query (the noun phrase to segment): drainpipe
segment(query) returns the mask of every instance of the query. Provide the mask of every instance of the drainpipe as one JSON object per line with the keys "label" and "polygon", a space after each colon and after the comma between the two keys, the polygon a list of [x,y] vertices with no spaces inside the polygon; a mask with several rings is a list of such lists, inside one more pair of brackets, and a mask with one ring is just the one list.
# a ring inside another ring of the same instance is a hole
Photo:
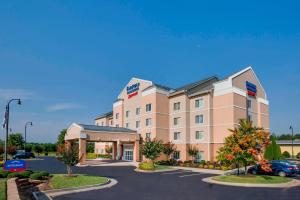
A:
{"label": "drainpipe", "polygon": [[209,92],[208,95],[208,160],[211,161],[211,146],[210,148],[211,140],[211,92]]}

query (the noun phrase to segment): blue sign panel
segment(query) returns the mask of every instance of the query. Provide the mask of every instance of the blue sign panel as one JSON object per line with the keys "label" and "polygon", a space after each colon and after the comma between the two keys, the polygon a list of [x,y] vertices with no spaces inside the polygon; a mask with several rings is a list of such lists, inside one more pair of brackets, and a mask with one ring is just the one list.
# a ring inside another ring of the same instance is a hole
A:
{"label": "blue sign panel", "polygon": [[9,160],[5,162],[3,169],[8,171],[15,172],[23,171],[25,170],[27,166],[25,161],[23,160]]}
{"label": "blue sign panel", "polygon": [[246,81],[246,87],[248,95],[255,97],[257,92],[257,90],[256,85],[250,82]]}

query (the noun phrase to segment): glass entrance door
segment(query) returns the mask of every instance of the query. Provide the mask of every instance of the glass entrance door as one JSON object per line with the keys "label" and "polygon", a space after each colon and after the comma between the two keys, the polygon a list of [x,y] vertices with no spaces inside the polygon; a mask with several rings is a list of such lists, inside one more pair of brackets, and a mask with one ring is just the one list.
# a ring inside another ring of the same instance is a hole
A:
{"label": "glass entrance door", "polygon": [[124,149],[124,160],[129,161],[133,161],[133,150],[131,149]]}

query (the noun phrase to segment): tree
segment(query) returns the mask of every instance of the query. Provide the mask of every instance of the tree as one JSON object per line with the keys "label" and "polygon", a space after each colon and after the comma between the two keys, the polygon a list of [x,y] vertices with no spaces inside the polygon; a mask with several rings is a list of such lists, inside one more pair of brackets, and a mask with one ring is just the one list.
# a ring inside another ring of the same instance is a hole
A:
{"label": "tree", "polygon": [[63,129],[59,132],[61,133],[58,135],[57,141],[57,145],[64,145],[65,141],[64,138],[67,132],[67,129]]}
{"label": "tree", "polygon": [[163,152],[166,156],[167,154],[167,159],[169,160],[171,156],[176,150],[175,144],[171,143],[173,142],[169,142],[163,146]]}
{"label": "tree", "polygon": [[25,146],[25,151],[27,152],[31,152],[33,148],[33,144],[31,144],[27,143]]}
{"label": "tree", "polygon": [[64,150],[62,152],[62,160],[67,167],[67,172],[68,176],[71,176],[72,174],[72,167],[76,165],[79,162],[78,149],[76,146],[73,145],[69,148],[64,148]]}
{"label": "tree", "polygon": [[271,144],[267,147],[264,153],[264,158],[268,160],[279,160],[281,157],[281,149],[279,145],[277,145],[275,137],[272,137],[271,141],[272,140]]}
{"label": "tree", "polygon": [[8,145],[10,146],[14,146],[18,149],[23,149],[24,141],[22,134],[18,133],[13,133],[15,134],[10,134],[8,137]]}
{"label": "tree", "polygon": [[106,146],[105,148],[105,152],[110,155],[111,155],[113,150],[112,147],[113,146]]}
{"label": "tree", "polygon": [[189,146],[188,149],[188,151],[187,151],[190,157],[191,155],[192,159],[192,163],[194,166],[194,162],[196,157],[198,153],[198,149],[194,146]]}
{"label": "tree", "polygon": [[223,163],[232,164],[236,164],[238,168],[238,175],[239,173],[239,168],[240,164],[243,164],[245,168],[245,174],[247,171],[247,166],[252,163],[256,162],[260,163],[263,170],[267,171],[271,170],[270,166],[265,160],[262,156],[262,149],[264,149],[268,146],[270,142],[269,137],[269,133],[264,131],[262,128],[258,128],[252,125],[252,122],[241,118],[238,128],[232,129],[234,130],[228,129],[232,134],[225,138],[225,142],[224,146],[219,149],[217,159]]}
{"label": "tree", "polygon": [[95,143],[93,142],[88,142],[87,145],[87,153],[94,153],[95,151]]}
{"label": "tree", "polygon": [[37,154],[38,152],[38,155],[43,152],[43,147],[40,145],[38,144],[34,146],[33,149]]}
{"label": "tree", "polygon": [[163,149],[163,146],[162,141],[156,140],[157,139],[151,140],[149,139],[142,145],[141,152],[146,158],[150,160],[153,167],[154,169],[154,162],[156,158],[158,158]]}

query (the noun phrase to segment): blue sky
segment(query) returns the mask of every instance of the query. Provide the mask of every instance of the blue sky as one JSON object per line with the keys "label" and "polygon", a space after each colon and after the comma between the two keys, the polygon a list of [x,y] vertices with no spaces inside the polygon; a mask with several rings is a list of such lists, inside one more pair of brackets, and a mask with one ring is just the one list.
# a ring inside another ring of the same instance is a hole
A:
{"label": "blue sky", "polygon": [[[12,105],[11,120],[11,127],[14,132],[23,132],[25,121],[33,121],[34,125],[29,131],[28,140],[38,142],[54,142],[60,130],[73,122],[92,123],[95,116],[112,109],[112,103],[131,77],[137,77],[154,81],[171,87],[175,87],[213,75],[217,75],[222,78],[251,64],[267,92],[270,103],[271,127],[272,132],[279,133],[288,132],[289,123],[292,123],[296,132],[300,133],[300,108],[298,102],[300,98],[300,23],[299,2],[294,1],[180,1],[78,1],[49,0],[37,1],[0,1],[0,108],[4,113],[5,103],[9,97],[22,97],[23,106]],[[2,139],[5,132],[0,130]]]}

